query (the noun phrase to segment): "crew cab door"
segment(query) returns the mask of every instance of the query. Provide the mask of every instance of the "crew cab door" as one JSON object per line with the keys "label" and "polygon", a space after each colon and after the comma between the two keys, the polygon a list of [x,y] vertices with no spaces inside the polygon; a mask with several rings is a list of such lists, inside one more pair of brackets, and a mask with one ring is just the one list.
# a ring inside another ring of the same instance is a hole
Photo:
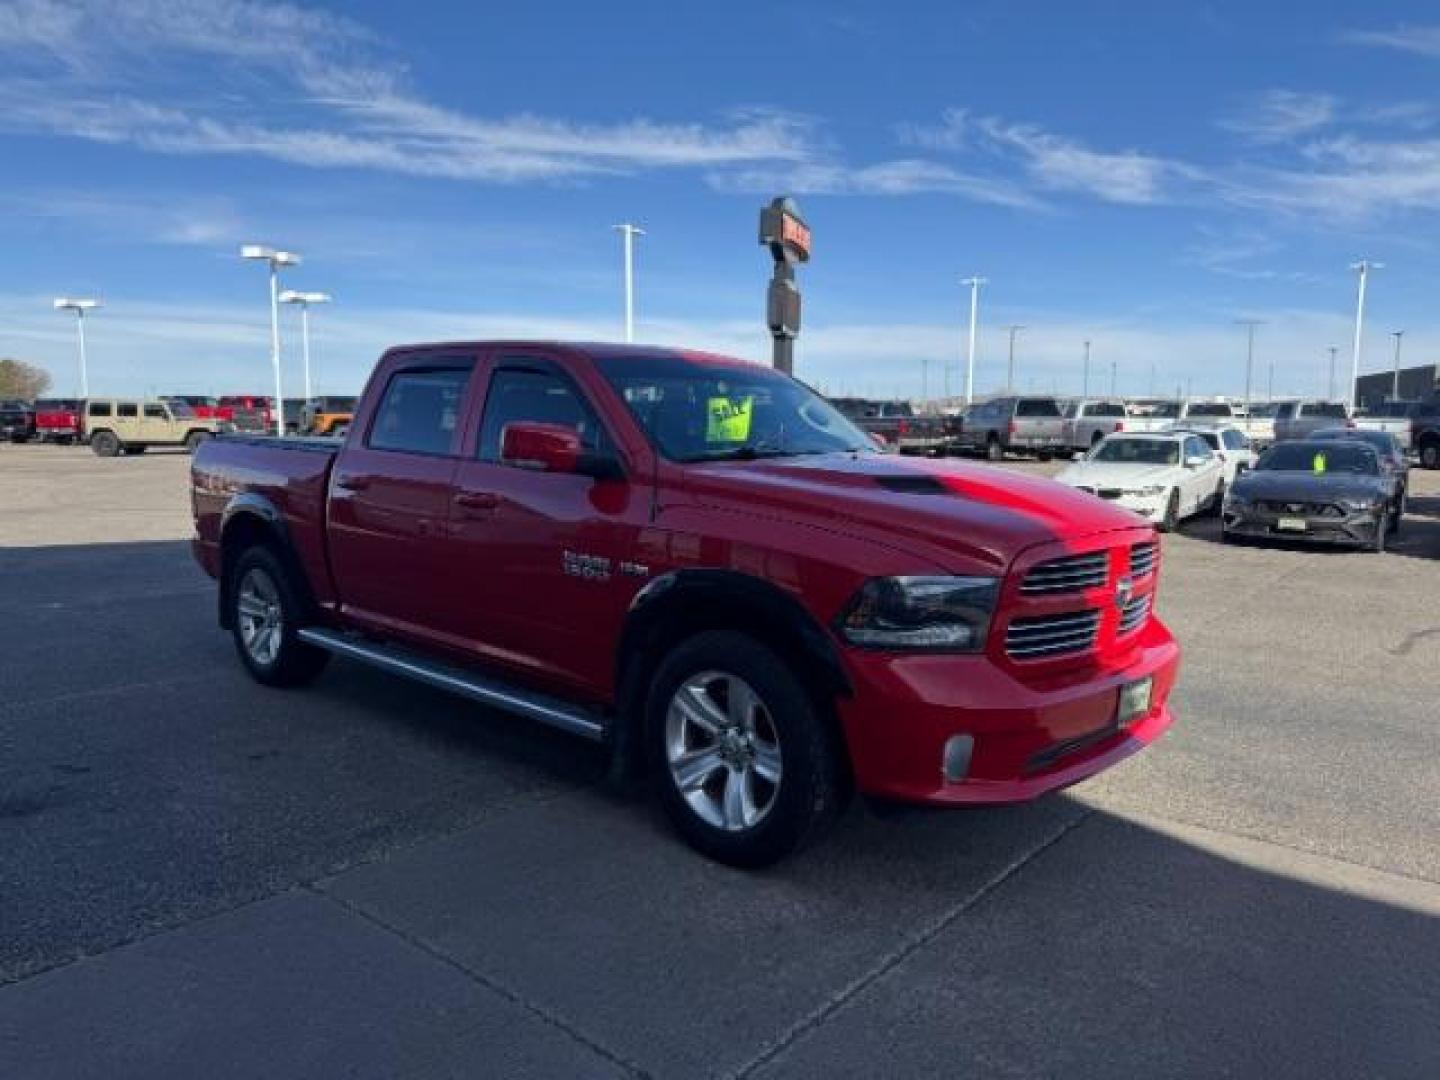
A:
{"label": "crew cab door", "polygon": [[383,361],[370,389],[363,431],[346,443],[332,470],[328,503],[328,539],[332,573],[343,612],[353,623],[435,645],[445,600],[454,584],[447,580],[445,540],[452,488],[464,431],[468,395],[477,360],[474,353],[402,353],[399,358]]}
{"label": "crew cab door", "polygon": [[581,693],[604,697],[612,684],[616,649],[628,604],[649,576],[639,545],[650,515],[650,486],[630,475],[600,479],[574,473],[541,471],[501,460],[504,428],[522,422],[562,425],[577,432],[587,453],[620,456],[614,434],[589,394],[556,357],[526,350],[504,350],[492,356],[478,429],[467,456],[457,467],[445,563],[450,603],[446,629],[477,657],[502,664],[545,683],[561,682]]}

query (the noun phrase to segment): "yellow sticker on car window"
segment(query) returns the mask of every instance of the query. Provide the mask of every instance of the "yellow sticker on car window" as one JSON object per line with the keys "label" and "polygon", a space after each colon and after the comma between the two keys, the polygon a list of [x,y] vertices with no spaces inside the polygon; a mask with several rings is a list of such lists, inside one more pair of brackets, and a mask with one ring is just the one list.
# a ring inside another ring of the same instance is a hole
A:
{"label": "yellow sticker on car window", "polygon": [[1313,472],[1317,474],[1322,474],[1326,472],[1327,464],[1326,454],[1323,452],[1318,452],[1313,456],[1312,467]]}
{"label": "yellow sticker on car window", "polygon": [[706,439],[707,443],[744,442],[749,438],[753,416],[754,396],[735,397],[719,396],[709,398],[707,404],[707,420]]}

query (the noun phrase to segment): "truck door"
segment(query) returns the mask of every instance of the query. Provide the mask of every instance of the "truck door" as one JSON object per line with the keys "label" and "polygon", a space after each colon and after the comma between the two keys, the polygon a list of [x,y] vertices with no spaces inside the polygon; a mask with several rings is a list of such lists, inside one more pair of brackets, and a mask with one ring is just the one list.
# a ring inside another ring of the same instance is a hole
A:
{"label": "truck door", "polygon": [[502,462],[500,450],[504,427],[517,421],[563,425],[577,431],[587,452],[616,454],[616,442],[585,392],[556,359],[536,352],[506,350],[494,355],[473,450],[457,469],[445,566],[450,604],[447,629],[476,657],[500,663],[532,678],[569,683],[577,691],[603,697],[613,681],[614,648],[631,598],[648,580],[638,546],[649,515],[649,487],[626,478],[598,479],[583,475],[540,471]]}
{"label": "truck door", "polygon": [[365,418],[366,431],[348,443],[337,457],[330,482],[328,538],[332,572],[345,615],[366,626],[432,645],[440,643],[438,629],[445,598],[453,587],[444,564],[446,522],[476,356],[463,353],[410,354],[377,377],[372,396],[376,403]]}

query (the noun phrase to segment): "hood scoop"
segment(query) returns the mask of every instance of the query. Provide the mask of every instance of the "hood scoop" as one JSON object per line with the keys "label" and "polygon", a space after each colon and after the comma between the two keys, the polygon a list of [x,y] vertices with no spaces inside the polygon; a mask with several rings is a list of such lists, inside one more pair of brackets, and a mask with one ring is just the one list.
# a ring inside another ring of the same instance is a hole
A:
{"label": "hood scoop", "polygon": [[953,490],[935,477],[922,475],[895,474],[897,475],[883,475],[875,477],[875,483],[883,489],[899,493],[916,494],[950,494]]}

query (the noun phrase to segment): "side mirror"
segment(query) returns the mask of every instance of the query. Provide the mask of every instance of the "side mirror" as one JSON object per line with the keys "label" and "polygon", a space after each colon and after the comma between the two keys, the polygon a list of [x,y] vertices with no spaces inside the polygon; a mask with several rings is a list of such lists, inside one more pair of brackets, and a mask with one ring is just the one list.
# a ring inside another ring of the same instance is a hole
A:
{"label": "side mirror", "polygon": [[577,429],[564,425],[536,422],[515,422],[505,426],[502,431],[500,456],[502,464],[539,471],[589,476],[598,479],[620,478],[623,474],[617,459],[610,455],[586,452]]}

